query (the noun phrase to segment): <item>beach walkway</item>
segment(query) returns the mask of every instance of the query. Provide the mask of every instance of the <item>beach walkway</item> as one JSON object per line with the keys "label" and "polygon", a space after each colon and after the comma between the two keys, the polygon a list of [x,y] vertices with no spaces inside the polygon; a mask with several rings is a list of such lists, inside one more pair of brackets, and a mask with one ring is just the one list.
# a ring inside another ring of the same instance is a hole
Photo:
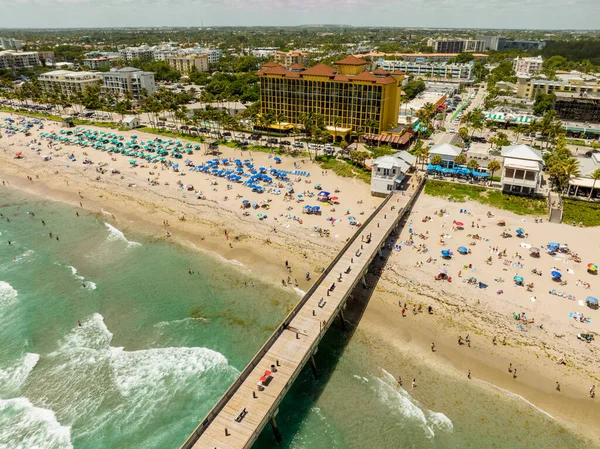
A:
{"label": "beach walkway", "polygon": [[[365,275],[373,259],[379,255],[388,237],[397,226],[410,208],[417,194],[391,193],[348,242],[325,271],[275,331],[213,408],[183,444],[181,449],[233,449],[250,448],[268,422],[272,425],[276,440],[282,439],[275,420],[280,403],[306,364],[310,362],[316,376],[318,371],[313,357],[322,338],[338,314],[344,323],[343,312],[347,299],[359,282],[365,283]],[[415,190],[419,192],[423,185],[423,179]]]}

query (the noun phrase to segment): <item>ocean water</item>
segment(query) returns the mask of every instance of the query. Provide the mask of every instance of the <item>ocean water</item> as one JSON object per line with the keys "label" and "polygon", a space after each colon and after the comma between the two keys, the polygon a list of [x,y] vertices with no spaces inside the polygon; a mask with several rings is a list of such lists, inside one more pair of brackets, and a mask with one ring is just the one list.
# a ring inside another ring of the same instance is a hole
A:
{"label": "ocean water", "polygon": [[[75,216],[76,209],[4,189],[0,193],[0,289],[0,449],[95,449],[112,448],[177,449],[297,300],[298,292],[265,285],[244,269],[175,244],[141,236],[132,229],[120,230],[106,214]],[[350,340],[345,333],[331,330],[316,356],[321,376],[317,382],[306,368],[282,404],[277,420],[285,441],[278,447],[294,449],[359,448],[586,448],[550,417],[522,401],[474,382],[446,379],[403,359],[397,363],[420,370],[417,390],[399,388],[392,375],[378,366],[376,352],[357,331]],[[255,446],[262,449],[276,446],[270,428],[264,430]]]}

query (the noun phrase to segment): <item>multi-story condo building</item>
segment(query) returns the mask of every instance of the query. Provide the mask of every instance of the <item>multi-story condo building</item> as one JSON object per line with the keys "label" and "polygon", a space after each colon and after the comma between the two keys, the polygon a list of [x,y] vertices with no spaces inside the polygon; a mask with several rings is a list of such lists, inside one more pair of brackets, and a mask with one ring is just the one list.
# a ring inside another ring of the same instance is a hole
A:
{"label": "multi-story condo building", "polygon": [[105,68],[110,68],[111,66],[111,61],[106,57],[100,56],[102,57],[93,58],[89,58],[83,59],[82,64],[87,67],[95,70]]}
{"label": "multi-story condo building", "polygon": [[117,95],[122,96],[127,92],[131,92],[134,98],[138,99],[142,98],[146,95],[152,95],[156,90],[155,80],[153,72],[145,72],[133,67],[127,67],[120,69],[114,69],[108,72],[99,73],[103,80],[104,89]]}
{"label": "multi-story condo building", "polygon": [[194,68],[200,72],[208,72],[209,68],[208,55],[200,55],[192,54],[194,55],[180,56],[173,56],[168,58],[169,65],[175,69],[183,74],[189,74]]}
{"label": "multi-story condo building", "polygon": [[43,91],[50,93],[57,91],[67,96],[69,96],[83,92],[86,87],[89,86],[102,83],[102,79],[99,73],[87,72],[76,72],[64,70],[57,70],[39,75],[38,80]]}
{"label": "multi-story condo building", "polygon": [[448,53],[479,52],[484,51],[485,45],[485,41],[481,40],[461,39],[429,39],[426,45],[432,47],[432,53]]}
{"label": "multi-story condo building", "polygon": [[304,114],[312,113],[321,115],[329,132],[337,137],[349,138],[361,127],[365,132],[378,133],[397,123],[401,90],[401,84],[405,74],[401,72],[390,72],[379,68],[371,73],[365,70],[370,62],[353,56],[349,56],[336,62],[336,67],[320,64],[307,69],[299,65],[286,68],[276,63],[266,63],[258,73],[260,84],[261,114],[273,113],[278,115],[283,114],[287,123],[301,125]]}
{"label": "multi-story condo building", "polygon": [[153,48],[146,45],[144,45],[137,47],[127,47],[121,50],[120,51],[121,56],[124,60],[129,61],[133,59],[148,58],[153,58]]}
{"label": "multi-story condo building", "polygon": [[38,52],[19,52],[12,50],[8,50],[6,51],[0,51],[0,69],[23,69],[30,68],[41,65]]}
{"label": "multi-story condo building", "polygon": [[193,51],[195,54],[206,55],[208,56],[208,60],[209,64],[211,64],[218,63],[223,54],[222,50],[218,49],[203,48],[199,47],[198,48],[194,48]]}
{"label": "multi-story condo building", "polygon": [[23,44],[22,41],[11,38],[6,38],[0,37],[0,46],[2,49],[9,50],[11,49],[16,50],[23,48]]}
{"label": "multi-story condo building", "polygon": [[510,40],[500,36],[477,36],[476,39],[484,41],[484,51],[488,50],[499,51],[506,49],[518,49],[527,51],[530,50],[539,50],[544,48],[546,44],[546,41],[532,40]]}
{"label": "multi-story condo building", "polygon": [[159,46],[151,47],[152,53],[152,58],[157,61],[167,61],[169,57],[176,56],[177,54],[177,48],[170,45],[163,45]]}
{"label": "multi-story condo building", "polygon": [[427,80],[463,83],[469,83],[473,81],[473,70],[474,66],[473,62],[461,64],[456,63],[436,62],[415,62],[400,60],[390,60],[378,59],[377,66],[388,71],[402,71],[409,75]]}
{"label": "multi-story condo building", "polygon": [[297,51],[292,51],[286,52],[278,51],[272,54],[275,62],[285,67],[290,67],[295,64],[304,65],[308,65],[308,53],[305,53]]}
{"label": "multi-story condo building", "polygon": [[525,57],[521,58],[517,57],[513,60],[513,68],[515,73],[522,74],[536,74],[541,72],[543,65],[543,58],[540,56],[536,57]]}
{"label": "multi-story condo building", "polygon": [[578,93],[570,92],[556,92],[553,108],[557,113],[561,120],[568,121],[596,123],[600,123],[600,92],[582,92]]}
{"label": "multi-story condo building", "polygon": [[517,97],[534,99],[538,92],[549,93],[561,92],[582,93],[594,93],[600,91],[600,82],[595,77],[586,77],[579,75],[569,75],[550,80],[543,78],[539,79],[526,76],[519,76],[517,84]]}

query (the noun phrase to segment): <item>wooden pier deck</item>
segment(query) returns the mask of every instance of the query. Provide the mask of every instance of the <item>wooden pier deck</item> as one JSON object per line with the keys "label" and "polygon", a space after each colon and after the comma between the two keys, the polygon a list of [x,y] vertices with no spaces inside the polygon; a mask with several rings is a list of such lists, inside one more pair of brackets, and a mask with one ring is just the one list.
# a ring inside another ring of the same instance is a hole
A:
{"label": "wooden pier deck", "polygon": [[[344,247],[331,264],[286,318],[182,446],[182,449],[235,449],[250,448],[268,422],[274,427],[275,435],[279,435],[275,420],[280,403],[307,362],[311,362],[320,341],[338,314],[342,314],[347,298],[359,282],[363,281],[370,264],[411,205],[414,197],[394,193],[389,195]],[[260,379],[267,371],[268,385],[259,390]],[[370,233],[371,243],[365,243]]]}

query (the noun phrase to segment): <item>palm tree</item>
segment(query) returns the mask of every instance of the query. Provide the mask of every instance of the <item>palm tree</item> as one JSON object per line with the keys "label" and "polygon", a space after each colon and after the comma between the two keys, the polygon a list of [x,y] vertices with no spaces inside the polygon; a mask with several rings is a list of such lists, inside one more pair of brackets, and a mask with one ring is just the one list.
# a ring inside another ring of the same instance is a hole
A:
{"label": "palm tree", "polygon": [[472,159],[468,162],[467,167],[470,169],[475,171],[479,168],[479,164],[477,160],[473,159]]}
{"label": "palm tree", "polygon": [[491,173],[490,177],[493,177],[494,173],[499,170],[501,169],[501,165],[496,159],[492,160],[488,163],[487,168]]}
{"label": "palm tree", "polygon": [[431,164],[434,165],[441,165],[442,161],[442,157],[439,155],[434,155],[431,159]]}
{"label": "palm tree", "polygon": [[520,136],[527,130],[526,126],[522,124],[518,124],[514,127],[513,132],[516,137],[516,143],[520,142],[519,141]]}
{"label": "palm tree", "polygon": [[274,115],[274,121],[277,123],[279,131],[281,132],[281,123],[286,121],[287,119],[287,118],[283,112],[279,112]]}
{"label": "palm tree", "polygon": [[591,199],[595,185],[597,180],[600,179],[600,168],[599,168],[592,172],[591,177],[594,180],[592,188],[589,195],[588,199],[591,200]]}
{"label": "palm tree", "polygon": [[466,159],[467,160],[465,155],[461,153],[454,158],[454,163],[457,165],[463,165],[466,163]]}
{"label": "palm tree", "polygon": [[332,118],[332,124],[334,128],[334,142],[337,142],[337,128],[341,125],[342,121],[341,117],[336,116]]}
{"label": "palm tree", "polygon": [[373,119],[369,119],[365,124],[365,125],[371,134],[372,133],[379,132],[379,122]]}

